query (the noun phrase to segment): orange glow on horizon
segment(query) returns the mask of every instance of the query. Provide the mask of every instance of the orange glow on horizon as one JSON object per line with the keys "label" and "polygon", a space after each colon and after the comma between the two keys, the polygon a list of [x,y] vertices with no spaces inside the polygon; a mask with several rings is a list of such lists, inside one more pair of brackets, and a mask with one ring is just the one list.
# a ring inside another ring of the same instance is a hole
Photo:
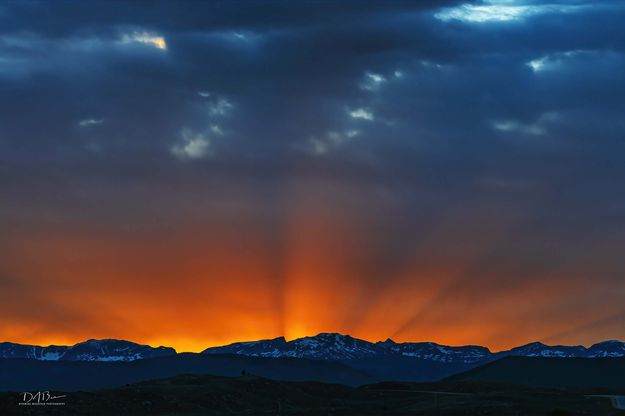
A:
{"label": "orange glow on horizon", "polygon": [[[171,346],[180,351],[198,352],[208,347],[236,342],[285,336],[288,340],[324,332],[337,332],[376,342],[391,337],[397,342],[430,341],[451,345],[478,344],[498,350],[537,340],[587,344],[625,334],[604,318],[618,313],[618,307],[597,310],[592,302],[579,301],[580,293],[606,298],[606,304],[619,305],[618,294],[588,283],[587,272],[567,263],[551,266],[516,264],[498,249],[514,236],[516,224],[505,217],[500,220],[480,206],[465,206],[440,213],[439,220],[426,227],[404,230],[401,216],[414,215],[390,197],[370,198],[371,190],[330,184],[312,179],[296,183],[285,191],[285,215],[271,218],[263,211],[246,216],[232,207],[209,218],[197,211],[173,224],[164,223],[138,230],[132,226],[113,230],[82,225],[46,224],[12,236],[2,267],[9,272],[3,293],[12,293],[1,302],[0,340],[34,344],[71,344],[93,338],[118,338],[146,344]],[[477,219],[468,224],[464,219],[468,212]],[[575,300],[577,307],[575,314],[568,305]]]}

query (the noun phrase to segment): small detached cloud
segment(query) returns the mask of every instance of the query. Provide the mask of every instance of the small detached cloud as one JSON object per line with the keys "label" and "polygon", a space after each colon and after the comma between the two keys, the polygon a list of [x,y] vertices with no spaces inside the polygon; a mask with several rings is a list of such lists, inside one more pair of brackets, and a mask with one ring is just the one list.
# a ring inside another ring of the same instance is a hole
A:
{"label": "small detached cloud", "polygon": [[229,133],[223,127],[223,117],[228,116],[235,107],[228,99],[220,97],[212,93],[205,90],[201,90],[196,93],[202,98],[202,102],[199,106],[200,111],[205,114],[207,125],[199,131],[192,130],[188,128],[184,128],[181,133],[178,141],[176,141],[170,149],[170,152],[173,156],[182,161],[188,161],[204,159],[213,156],[215,152],[215,141],[221,139]]}
{"label": "small detached cloud", "polygon": [[358,108],[353,110],[348,110],[348,113],[350,117],[356,119],[360,119],[369,121],[373,121],[374,119],[374,113],[364,108]]}
{"label": "small detached cloud", "polygon": [[204,134],[192,132],[188,130],[184,130],[181,135],[181,140],[170,149],[172,155],[181,160],[185,161],[203,159],[212,155],[213,154],[212,143],[209,137]]}
{"label": "small detached cloud", "polygon": [[546,67],[548,62],[548,58],[546,57],[540,57],[542,58],[533,59],[525,64],[531,68],[533,72],[538,72],[544,70]]}
{"label": "small detached cloud", "polygon": [[160,36],[147,32],[136,32],[136,31],[129,34],[124,34],[121,39],[121,43],[125,44],[136,43],[144,44],[150,46],[154,47],[161,50],[167,50],[167,44],[164,37]]}
{"label": "small detached cloud", "polygon": [[360,85],[361,89],[371,91],[376,91],[387,81],[386,77],[380,74],[372,72],[366,72],[363,80]]}
{"label": "small detached cloud", "polygon": [[85,119],[81,120],[77,123],[79,127],[84,128],[90,127],[102,124],[104,122],[103,119],[87,118],[89,119]]}

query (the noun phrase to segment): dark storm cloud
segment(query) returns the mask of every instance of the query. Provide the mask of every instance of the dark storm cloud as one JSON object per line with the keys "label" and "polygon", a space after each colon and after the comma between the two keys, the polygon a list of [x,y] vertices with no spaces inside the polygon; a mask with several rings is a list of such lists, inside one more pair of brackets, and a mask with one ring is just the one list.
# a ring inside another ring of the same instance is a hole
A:
{"label": "dark storm cloud", "polygon": [[[594,160],[615,157],[613,150],[621,147],[623,98],[623,27],[618,23],[625,13],[621,3],[574,2],[558,3],[567,10],[549,9],[508,21],[442,20],[435,15],[459,6],[451,2],[420,2],[326,3],[238,2],[177,4],[132,2],[27,2],[4,5],[1,16],[3,23],[1,81],[2,148],[6,161],[65,163],[60,170],[93,159],[92,168],[109,177],[106,165],[124,162],[137,168],[157,162],[180,170],[170,152],[174,147],[213,158],[205,169],[283,171],[313,157],[305,152],[317,146],[329,163],[338,158],[341,162],[330,167],[348,175],[353,168],[361,178],[363,168],[378,177],[382,172],[408,182],[425,181],[428,186],[466,186],[467,177],[510,175],[509,181],[535,179],[554,169],[571,167],[586,152],[598,153]],[[135,39],[138,35],[164,39],[166,51]],[[226,116],[210,112],[220,99],[233,105]],[[365,110],[374,120],[350,117],[350,111]],[[367,89],[368,75],[380,77],[381,81]],[[528,8],[543,7],[540,3],[518,2]],[[523,167],[530,163],[540,165],[528,173]],[[196,137],[196,147],[184,147]]]}
{"label": "dark storm cloud", "polygon": [[[498,2],[421,1],[417,2],[12,2],[0,6],[0,195],[3,202],[0,220],[13,234],[40,223],[51,227],[68,220],[88,228],[101,224],[128,232],[126,221],[152,227],[192,215],[219,216],[236,206],[243,214],[281,227],[286,188],[309,176],[357,191],[352,204],[366,211],[356,217],[374,240],[375,266],[358,269],[363,280],[375,285],[414,260],[436,235],[433,224],[445,224],[448,213],[465,204],[469,213],[452,222],[459,234],[446,242],[451,257],[459,256],[481,227],[506,230],[494,239],[500,247],[483,253],[475,266],[452,280],[447,297],[477,285],[472,279],[498,280],[503,290],[530,276],[569,268],[568,259],[587,250],[602,259],[601,280],[612,283],[625,264],[611,247],[623,243],[625,227],[625,142],[625,25],[625,3],[580,1],[544,3],[520,1]],[[557,246],[563,255],[535,263]],[[523,271],[511,272],[509,264],[530,264]],[[383,198],[389,203],[371,204],[367,200]],[[411,325],[422,316],[416,310]],[[347,212],[351,204],[339,204]]]}

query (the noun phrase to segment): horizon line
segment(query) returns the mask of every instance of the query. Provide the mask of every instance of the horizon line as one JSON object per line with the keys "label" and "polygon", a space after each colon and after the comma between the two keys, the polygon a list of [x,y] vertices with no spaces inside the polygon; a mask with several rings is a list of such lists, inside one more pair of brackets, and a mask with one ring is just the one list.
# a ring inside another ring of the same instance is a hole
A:
{"label": "horizon line", "polygon": [[34,343],[27,343],[8,341],[0,341],[0,344],[8,343],[17,345],[30,346],[36,346],[44,348],[51,347],[71,347],[91,341],[121,341],[130,342],[135,344],[148,346],[152,348],[172,348],[176,354],[187,353],[201,353],[207,349],[228,346],[233,344],[276,340],[282,338],[288,343],[297,340],[305,338],[314,338],[323,335],[338,335],[344,337],[348,337],[373,344],[382,343],[389,341],[399,344],[411,343],[416,344],[433,344],[441,346],[454,347],[466,347],[470,346],[486,348],[490,353],[497,353],[537,343],[550,347],[578,347],[589,348],[595,345],[608,342],[616,342],[625,343],[625,342],[615,338],[611,339],[605,339],[588,344],[548,344],[540,340],[526,342],[507,348],[494,350],[488,346],[474,343],[462,344],[447,344],[434,341],[396,341],[389,337],[384,340],[373,341],[338,332],[320,332],[314,335],[308,335],[287,339],[285,335],[274,337],[267,337],[228,342],[220,344],[209,345],[198,351],[178,350],[170,345],[151,342],[140,342],[122,338],[112,338],[108,337],[98,338],[90,338],[70,344],[60,343],[52,343],[45,345]]}

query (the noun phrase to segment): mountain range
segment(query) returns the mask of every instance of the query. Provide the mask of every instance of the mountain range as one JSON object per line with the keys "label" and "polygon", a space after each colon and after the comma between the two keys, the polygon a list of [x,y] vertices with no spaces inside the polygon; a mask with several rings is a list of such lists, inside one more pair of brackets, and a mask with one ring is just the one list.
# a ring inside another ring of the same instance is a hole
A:
{"label": "mountain range", "polygon": [[0,343],[0,358],[27,358],[48,361],[133,361],[139,359],[152,358],[175,355],[177,351],[170,347],[153,347],[123,340],[106,339],[100,340],[91,339],[71,346],[48,346],[26,345],[7,342]]}
{"label": "mountain range", "polygon": [[481,346],[448,346],[430,342],[397,343],[390,339],[383,342],[370,342],[349,336],[335,333],[321,333],[315,336],[299,338],[288,342],[284,337],[257,341],[235,343],[224,346],[207,348],[203,353],[226,353],[265,357],[286,357],[341,361],[377,357],[399,356],[446,363],[462,363],[469,364],[485,362],[509,356],[544,357],[574,357],[581,358],[620,357],[625,356],[625,343],[618,341],[606,341],[595,344],[588,348],[581,346],[551,346],[536,342],[499,352],[491,352],[488,348]]}
{"label": "mountain range", "polygon": [[[619,357],[625,356],[625,343],[618,341],[606,341],[595,344],[590,347],[579,346],[551,346],[536,342],[499,352],[491,352],[487,347],[470,345],[466,346],[448,346],[430,342],[413,342],[397,343],[390,339],[378,342],[372,342],[336,333],[321,333],[314,336],[304,337],[288,341],[283,337],[264,340],[232,343],[228,345],[208,348],[201,353],[206,354],[232,354],[256,357],[286,358],[303,358],[317,360],[352,362],[366,360],[370,361],[408,358],[437,363],[476,365],[510,356],[580,358]],[[107,339],[98,340],[93,339],[70,346],[48,346],[26,345],[7,342],[0,343],[0,358],[26,358],[49,361],[127,361],[176,355],[175,349],[163,346],[153,347],[123,340]]]}
{"label": "mountain range", "polygon": [[[357,385],[380,381],[411,382],[430,382],[465,374],[472,379],[487,381],[514,380],[518,372],[520,380],[532,381],[541,374],[543,368],[581,368],[580,375],[559,369],[563,380],[575,376],[578,384],[590,377],[587,386],[622,385],[617,382],[609,384],[601,374],[607,369],[618,369],[625,361],[625,343],[614,341],[601,342],[588,348],[581,346],[549,346],[537,342],[499,352],[492,352],[487,348],[479,346],[447,346],[429,342],[397,343],[389,339],[382,342],[371,342],[345,335],[330,333],[322,333],[317,335],[288,341],[283,338],[237,343],[219,347],[211,347],[200,353],[178,353],[170,347],[153,347],[122,340],[90,340],[70,346],[40,346],[0,342],[0,391],[40,389],[77,390],[113,387],[135,382],[184,374],[211,374],[231,377],[240,374],[252,374],[278,380],[313,381]],[[505,363],[519,363],[513,359],[526,359],[529,363],[546,362],[526,373],[523,363],[513,365],[509,374]],[[481,368],[487,372],[477,372]]]}

